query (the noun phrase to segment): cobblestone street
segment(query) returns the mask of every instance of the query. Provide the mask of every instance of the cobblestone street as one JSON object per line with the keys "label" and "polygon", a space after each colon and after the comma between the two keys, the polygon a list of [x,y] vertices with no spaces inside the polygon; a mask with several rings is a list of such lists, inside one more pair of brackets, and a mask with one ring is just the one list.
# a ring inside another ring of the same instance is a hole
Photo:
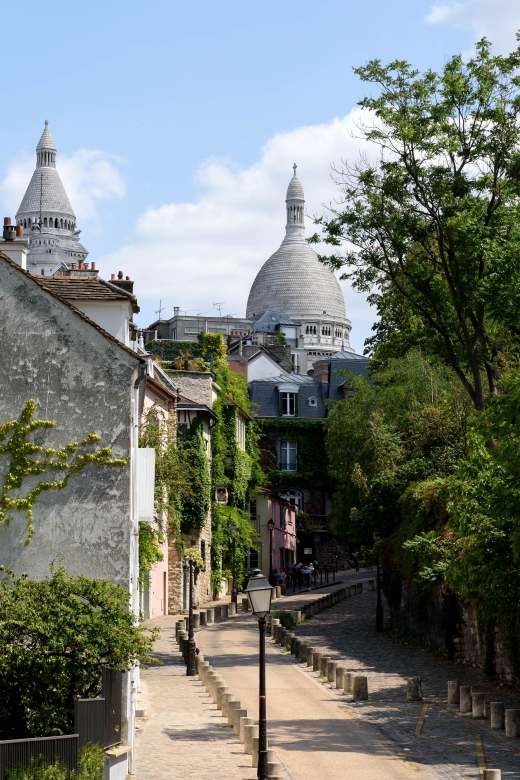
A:
{"label": "cobblestone street", "polygon": [[[379,635],[374,632],[376,600],[376,591],[367,591],[361,595],[347,599],[295,628],[295,634],[320,647],[320,651],[343,663],[349,670],[368,677],[369,702],[347,703],[349,698],[334,691],[342,708],[352,717],[359,717],[374,726],[391,741],[398,754],[429,768],[439,777],[480,778],[484,768],[500,768],[506,780],[520,780],[520,738],[505,738],[504,732],[491,731],[489,719],[476,721],[447,704],[447,679],[458,679],[461,684],[472,685],[474,691],[486,692],[488,716],[490,701],[503,701],[507,707],[520,708],[520,698],[511,689],[488,682],[480,671],[452,663],[423,648],[407,645],[394,640],[386,633]],[[424,703],[406,703],[406,680],[410,677],[421,677]],[[286,601],[296,603],[303,597],[297,596]],[[305,669],[306,673],[318,678],[318,675]]]}

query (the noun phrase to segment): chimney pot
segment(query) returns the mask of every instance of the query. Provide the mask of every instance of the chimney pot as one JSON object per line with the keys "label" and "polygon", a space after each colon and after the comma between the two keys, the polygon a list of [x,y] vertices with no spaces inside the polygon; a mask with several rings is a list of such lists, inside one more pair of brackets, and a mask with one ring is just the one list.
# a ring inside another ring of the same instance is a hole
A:
{"label": "chimney pot", "polygon": [[118,279],[123,279],[123,273],[124,272],[120,271],[118,273]]}
{"label": "chimney pot", "polygon": [[23,225],[17,225],[16,228],[16,236],[19,237],[23,237],[24,233],[24,230]]}
{"label": "chimney pot", "polygon": [[10,226],[11,224],[11,218],[9,217],[4,217],[4,226]]}
{"label": "chimney pot", "polygon": [[114,272],[112,275],[111,273],[111,280],[115,280],[116,278],[116,276]]}
{"label": "chimney pot", "polygon": [[88,263],[84,263],[84,268],[87,269],[89,268],[89,263],[87,262]]}
{"label": "chimney pot", "polygon": [[76,263],[72,263],[71,265],[71,269],[74,270],[76,269]]}
{"label": "chimney pot", "polygon": [[79,270],[83,270],[83,261],[80,260],[79,263],[78,268]]}
{"label": "chimney pot", "polygon": [[130,280],[130,276],[126,276],[126,280],[130,281],[128,280]]}
{"label": "chimney pot", "polygon": [[92,270],[96,270],[96,263],[94,262],[92,262],[91,266]]}

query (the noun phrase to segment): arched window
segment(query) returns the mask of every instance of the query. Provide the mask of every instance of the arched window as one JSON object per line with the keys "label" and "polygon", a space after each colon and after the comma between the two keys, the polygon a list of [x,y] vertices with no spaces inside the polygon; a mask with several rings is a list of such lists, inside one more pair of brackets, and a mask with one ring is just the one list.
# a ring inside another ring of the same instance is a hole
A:
{"label": "arched window", "polygon": [[47,217],[45,217],[44,220],[44,226],[47,227]]}
{"label": "arched window", "polygon": [[45,274],[44,269],[41,269],[41,275],[44,275]]}
{"label": "arched window", "polygon": [[63,219],[60,219],[60,228],[63,228]]}
{"label": "arched window", "polygon": [[58,220],[56,217],[55,222],[55,228],[58,228]]}

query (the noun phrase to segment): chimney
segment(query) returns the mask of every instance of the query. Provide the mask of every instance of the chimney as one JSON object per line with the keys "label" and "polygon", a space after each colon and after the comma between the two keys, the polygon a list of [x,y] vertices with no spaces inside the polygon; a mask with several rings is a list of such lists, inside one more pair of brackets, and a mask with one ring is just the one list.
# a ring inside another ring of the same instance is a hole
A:
{"label": "chimney", "polygon": [[78,270],[83,270],[83,262],[84,261],[80,260],[78,266]]}
{"label": "chimney", "polygon": [[96,270],[96,263],[94,262],[92,262],[91,267],[92,270]]}
{"label": "chimney", "polygon": [[23,227],[12,225],[10,217],[4,217],[3,234],[2,240],[0,240],[0,251],[4,253],[11,260],[25,270],[27,270],[27,253],[29,244],[29,240],[23,237]]}
{"label": "chimney", "polygon": [[74,270],[76,270],[76,263],[72,263],[71,265],[71,269]]}
{"label": "chimney", "polygon": [[175,308],[174,306],[174,316],[179,316],[180,314],[180,307],[176,306]]}
{"label": "chimney", "polygon": [[118,279],[121,280],[123,279],[123,272],[121,271],[119,271],[117,277],[118,275]]}
{"label": "chimney", "polygon": [[116,278],[116,276],[113,272],[111,275],[111,280],[115,280]]}
{"label": "chimney", "polygon": [[84,269],[87,270],[88,270],[89,266],[89,265],[88,261],[87,263],[84,263]]}

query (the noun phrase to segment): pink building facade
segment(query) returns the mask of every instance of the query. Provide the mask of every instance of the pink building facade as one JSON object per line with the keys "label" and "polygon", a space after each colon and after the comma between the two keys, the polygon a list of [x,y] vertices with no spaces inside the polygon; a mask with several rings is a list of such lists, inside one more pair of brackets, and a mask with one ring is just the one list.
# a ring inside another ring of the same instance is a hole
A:
{"label": "pink building facade", "polygon": [[[251,509],[252,520],[260,536],[260,546],[258,558],[259,566],[267,578],[276,569],[277,571],[288,570],[296,563],[296,507],[277,494],[266,490],[259,492]],[[272,519],[274,526],[270,532],[268,523]]]}

